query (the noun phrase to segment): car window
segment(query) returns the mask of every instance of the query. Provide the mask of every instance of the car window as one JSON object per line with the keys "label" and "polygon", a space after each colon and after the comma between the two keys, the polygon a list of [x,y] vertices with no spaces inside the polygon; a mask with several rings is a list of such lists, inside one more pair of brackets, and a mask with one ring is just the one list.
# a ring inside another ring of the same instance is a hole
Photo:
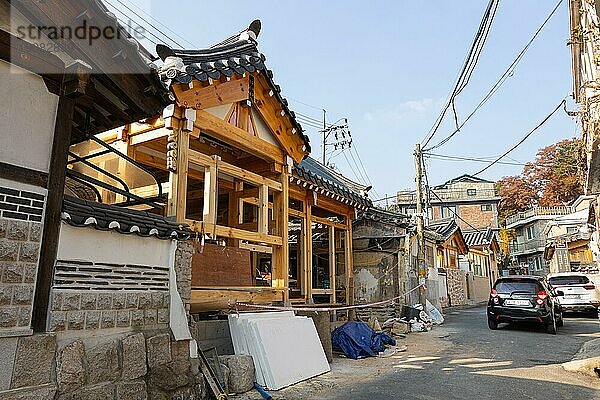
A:
{"label": "car window", "polygon": [[515,292],[537,293],[541,288],[538,282],[528,280],[504,280],[496,282],[494,289],[499,293],[505,294],[509,294]]}
{"label": "car window", "polygon": [[549,279],[549,283],[554,286],[561,285],[572,285],[585,284],[589,283],[589,279],[584,276],[575,275],[571,276],[565,276],[553,277]]}

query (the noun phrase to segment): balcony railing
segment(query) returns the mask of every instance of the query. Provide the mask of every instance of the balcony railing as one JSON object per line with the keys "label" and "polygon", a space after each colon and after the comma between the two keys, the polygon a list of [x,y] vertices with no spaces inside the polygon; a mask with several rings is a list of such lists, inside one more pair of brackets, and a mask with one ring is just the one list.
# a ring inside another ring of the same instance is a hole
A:
{"label": "balcony railing", "polygon": [[[443,201],[451,201],[485,199],[497,197],[497,192],[492,188],[488,189],[462,189],[458,190],[448,189],[431,190]],[[409,204],[416,203],[416,195],[413,191],[397,192],[397,202],[401,204]],[[431,195],[431,199],[434,204],[440,200],[435,195]]]}
{"label": "balcony railing", "polygon": [[521,243],[516,243],[514,242],[510,243],[510,251],[511,255],[520,254],[537,251],[544,248],[546,243],[546,239],[534,239]]}
{"label": "balcony railing", "polygon": [[549,207],[534,207],[525,211],[516,213],[506,218],[506,225],[510,225],[517,222],[536,216],[558,216],[570,214],[576,211],[575,210],[574,207],[568,206],[553,206]]}

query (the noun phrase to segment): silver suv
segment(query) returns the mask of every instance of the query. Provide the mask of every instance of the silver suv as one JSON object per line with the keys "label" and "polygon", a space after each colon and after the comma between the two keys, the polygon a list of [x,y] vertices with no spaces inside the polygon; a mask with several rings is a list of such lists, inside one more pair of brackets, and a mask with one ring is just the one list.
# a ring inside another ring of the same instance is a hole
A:
{"label": "silver suv", "polygon": [[548,274],[547,279],[548,283],[556,290],[562,291],[565,294],[559,298],[560,305],[564,311],[576,311],[597,313],[600,305],[600,297],[595,285],[585,274],[576,272],[565,272],[561,273]]}

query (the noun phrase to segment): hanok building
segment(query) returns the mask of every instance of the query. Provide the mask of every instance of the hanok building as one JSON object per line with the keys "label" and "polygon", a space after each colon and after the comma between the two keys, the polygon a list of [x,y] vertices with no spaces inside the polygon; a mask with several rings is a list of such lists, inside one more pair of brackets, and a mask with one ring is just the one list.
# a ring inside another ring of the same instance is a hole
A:
{"label": "hanok building", "polygon": [[[79,157],[93,158],[95,164],[101,163],[114,175],[127,180],[129,192],[154,198],[166,207],[166,215],[189,225],[196,235],[196,249],[192,258],[191,293],[191,311],[196,312],[232,308],[237,302],[250,303],[297,302],[352,303],[352,220],[358,210],[367,208],[371,203],[358,188],[308,156],[310,149],[308,141],[269,69],[265,65],[265,58],[256,47],[261,21],[254,21],[248,28],[209,48],[200,50],[174,50],[161,45],[156,48],[163,61],[161,75],[170,88],[175,104],[166,108],[164,114],[108,132],[102,139],[154,173],[160,185],[149,185],[138,177],[136,168],[98,157],[82,146],[77,152]],[[159,207],[142,205],[154,212],[163,212]],[[103,199],[111,195],[99,189]]]}

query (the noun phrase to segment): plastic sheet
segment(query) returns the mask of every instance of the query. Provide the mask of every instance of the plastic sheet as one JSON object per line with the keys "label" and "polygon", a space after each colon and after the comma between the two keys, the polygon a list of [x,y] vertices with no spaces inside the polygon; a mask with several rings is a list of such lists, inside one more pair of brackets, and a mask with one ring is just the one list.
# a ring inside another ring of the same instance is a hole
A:
{"label": "plastic sheet", "polygon": [[342,351],[348,358],[357,359],[373,356],[377,356],[379,352],[385,351],[386,345],[396,346],[396,342],[393,338],[382,332],[376,332],[363,322],[348,322],[339,327],[332,332],[332,344],[334,348]]}

